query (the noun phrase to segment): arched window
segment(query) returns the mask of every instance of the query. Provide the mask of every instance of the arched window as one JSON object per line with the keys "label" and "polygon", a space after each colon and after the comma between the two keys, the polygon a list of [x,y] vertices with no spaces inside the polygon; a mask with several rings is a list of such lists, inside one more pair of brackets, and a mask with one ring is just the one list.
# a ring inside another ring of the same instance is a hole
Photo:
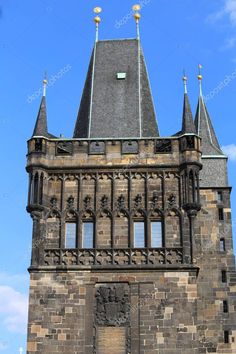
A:
{"label": "arched window", "polygon": [[144,220],[135,220],[134,223],[134,248],[145,248],[146,244],[145,229],[145,224]]}
{"label": "arched window", "polygon": [[42,205],[43,203],[43,189],[44,177],[42,172],[40,179],[39,190],[39,204]]}
{"label": "arched window", "polygon": [[82,248],[85,249],[89,249],[94,248],[94,222],[91,220],[86,220],[82,222]]}
{"label": "arched window", "polygon": [[65,248],[69,249],[73,249],[77,247],[77,226],[76,222],[66,222],[65,225]]}
{"label": "arched window", "polygon": [[163,222],[160,220],[151,220],[151,247],[154,248],[160,248],[164,247],[163,229]]}
{"label": "arched window", "polygon": [[89,210],[85,211],[87,212],[84,212],[81,219],[80,228],[79,247],[83,248],[84,249],[91,249],[95,248],[96,244],[95,239],[95,222],[96,218],[94,214],[94,213]]}
{"label": "arched window", "polygon": [[34,177],[34,181],[33,196],[33,203],[36,204],[38,203],[38,194],[39,180],[39,176],[37,172]]}

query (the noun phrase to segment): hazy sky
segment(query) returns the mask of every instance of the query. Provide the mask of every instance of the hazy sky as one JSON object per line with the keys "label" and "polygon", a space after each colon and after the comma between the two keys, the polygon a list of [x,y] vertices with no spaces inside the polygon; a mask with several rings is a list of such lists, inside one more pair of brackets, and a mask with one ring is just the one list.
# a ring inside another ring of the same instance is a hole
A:
{"label": "hazy sky", "polygon": [[[69,138],[72,134],[95,35],[92,8],[100,5],[103,9],[100,39],[129,38],[135,37],[135,24],[131,16],[131,8],[135,1],[105,0],[96,1],[60,0],[0,0],[0,125],[2,137],[0,140],[2,157],[0,201],[1,229],[0,284],[0,352],[7,354],[18,353],[20,345],[25,349],[27,311],[28,277],[27,270],[30,260],[31,232],[32,222],[25,210],[27,198],[27,175],[25,171],[27,142],[32,133],[41,97],[41,83],[45,69],[51,83],[48,89],[47,99],[49,126],[50,132],[56,135],[63,134]],[[236,79],[236,0],[141,0],[142,8],[141,35],[150,77],[161,134],[167,136],[175,133],[180,130],[182,117],[183,95],[182,72],[185,67],[189,80],[189,96],[195,114],[198,95],[197,70],[198,62],[203,65],[203,85],[204,95],[210,97],[207,103],[220,142],[229,155],[229,176],[231,185],[235,184],[236,176]],[[236,218],[236,198],[233,190],[232,203]]]}

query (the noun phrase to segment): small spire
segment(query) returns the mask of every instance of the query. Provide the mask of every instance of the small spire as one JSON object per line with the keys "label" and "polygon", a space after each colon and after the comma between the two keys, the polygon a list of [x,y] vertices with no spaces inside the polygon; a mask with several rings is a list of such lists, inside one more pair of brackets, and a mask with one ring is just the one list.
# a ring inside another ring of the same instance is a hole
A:
{"label": "small spire", "polygon": [[43,82],[43,97],[46,97],[47,86],[48,82],[47,78],[47,74],[45,71],[45,74]]}
{"label": "small spire", "polygon": [[48,80],[47,82],[46,76],[46,72],[45,75],[43,82],[43,95],[41,101],[39,110],[35,126],[33,134],[33,136],[42,136],[47,137],[49,136],[48,131],[47,122],[47,118],[46,99],[46,91]]}
{"label": "small spire", "polygon": [[187,84],[188,78],[187,78],[185,70],[183,72],[183,77],[184,89],[184,93],[187,94],[188,92],[187,88]]}
{"label": "small spire", "polygon": [[142,9],[141,8],[140,4],[137,4],[133,6],[132,9],[134,12],[134,18],[136,22],[137,38],[139,41],[140,39],[140,32],[139,23],[141,18],[141,14],[138,12]]}
{"label": "small spire", "polygon": [[202,78],[203,80],[202,71],[202,66],[200,63],[198,66],[198,76],[199,86],[200,92],[200,96],[203,96],[202,87]]}
{"label": "small spire", "polygon": [[98,42],[99,36],[99,26],[101,22],[101,19],[99,15],[102,11],[102,8],[100,7],[95,7],[94,10],[94,12],[96,15],[94,19],[94,21],[96,25],[96,42]]}

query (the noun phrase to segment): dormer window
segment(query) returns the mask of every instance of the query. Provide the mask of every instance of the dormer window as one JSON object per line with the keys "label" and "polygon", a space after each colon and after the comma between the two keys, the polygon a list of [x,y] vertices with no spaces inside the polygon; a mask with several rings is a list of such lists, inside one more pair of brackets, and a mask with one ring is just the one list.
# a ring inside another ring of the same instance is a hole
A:
{"label": "dormer window", "polygon": [[117,79],[118,80],[125,80],[126,78],[126,73],[122,72],[117,73],[117,77],[116,75]]}

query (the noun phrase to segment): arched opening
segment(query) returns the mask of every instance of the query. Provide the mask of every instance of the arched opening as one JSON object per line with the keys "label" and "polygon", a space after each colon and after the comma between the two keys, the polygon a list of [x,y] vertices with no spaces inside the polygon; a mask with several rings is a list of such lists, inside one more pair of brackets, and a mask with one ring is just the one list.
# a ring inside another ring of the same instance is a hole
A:
{"label": "arched opening", "polygon": [[34,204],[38,204],[38,196],[39,180],[39,176],[37,172],[34,177],[34,181],[33,196],[33,202]]}

